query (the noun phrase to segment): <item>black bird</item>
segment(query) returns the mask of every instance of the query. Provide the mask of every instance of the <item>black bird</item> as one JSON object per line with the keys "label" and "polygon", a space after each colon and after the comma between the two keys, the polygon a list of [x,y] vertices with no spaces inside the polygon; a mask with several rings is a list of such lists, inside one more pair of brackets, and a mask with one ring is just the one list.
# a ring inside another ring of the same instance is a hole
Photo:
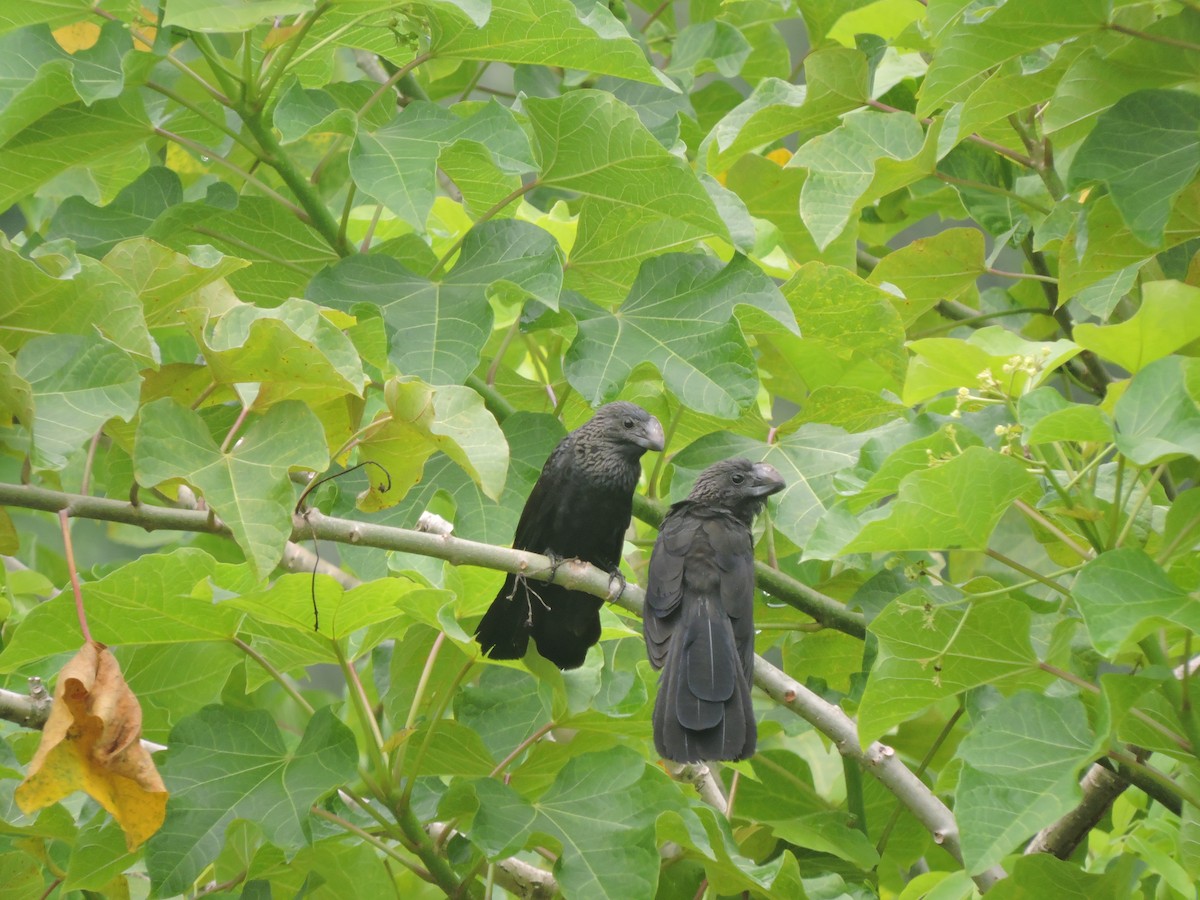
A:
{"label": "black bird", "polygon": [[753,595],[754,587],[753,519],[772,495],[786,486],[777,470],[770,465],[737,458],[716,463],[700,473],[688,498],[673,505],[662,524],[649,565],[643,630],[651,664],[662,671],[653,716],[655,746],[661,757],[678,762],[745,759],[755,753],[757,732],[750,695],[754,655]]}
{"label": "black bird", "polygon": [[[524,506],[513,540],[513,548],[542,553],[554,559],[579,558],[607,571],[624,583],[619,570],[624,534],[632,517],[632,497],[641,471],[640,458],[647,450],[662,451],[665,437],[659,420],[633,403],[618,401],[599,407],[592,419],[565,437],[551,453]],[[581,666],[589,648],[599,640],[601,629],[599,611],[604,601],[592,595],[510,574],[474,633],[485,655],[495,659],[518,659],[524,657],[531,635],[541,655],[564,670]]]}

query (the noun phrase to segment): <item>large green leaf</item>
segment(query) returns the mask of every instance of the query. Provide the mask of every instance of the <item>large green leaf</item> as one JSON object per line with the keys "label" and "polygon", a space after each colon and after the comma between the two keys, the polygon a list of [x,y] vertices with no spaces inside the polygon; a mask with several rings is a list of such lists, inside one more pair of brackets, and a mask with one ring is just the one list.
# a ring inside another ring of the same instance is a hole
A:
{"label": "large green leaf", "polygon": [[756,150],[790,134],[798,134],[801,144],[835,124],[839,116],[861,105],[868,94],[868,63],[862,53],[839,47],[829,47],[814,51],[804,61],[805,85],[795,85],[780,79],[768,78],[759,83],[749,97],[720,120],[705,139],[699,154],[711,172],[723,172],[749,151]]}
{"label": "large green leaf", "polygon": [[[82,591],[91,631],[97,640],[113,645],[169,644],[228,640],[234,633],[241,615],[232,609],[213,602],[208,578],[228,590],[249,588],[251,583],[242,567],[220,566],[209,554],[194,548],[182,548],[171,553],[146,555],[128,563],[100,579],[83,584]],[[26,617],[0,656],[0,671],[12,672],[46,658],[76,650],[81,641],[73,598],[69,590],[40,605]]]}
{"label": "large green leaf", "polygon": [[196,294],[203,288],[248,265],[246,261],[224,255],[209,246],[192,246],[185,256],[146,238],[136,237],[115,245],[103,259],[104,266],[122,278],[137,294],[142,303],[148,328],[181,324],[180,309],[185,306],[196,307],[208,305]]}
{"label": "large green leaf", "polygon": [[1108,0],[1079,0],[1068,4],[1029,2],[1006,3],[980,18],[962,12],[967,3],[945,4],[961,16],[944,37],[921,87],[917,114],[928,115],[970,93],[981,75],[998,64],[1046,45],[1067,40],[1078,35],[1098,29],[1108,18]]}
{"label": "large green leaf", "polygon": [[263,409],[282,399],[301,397],[311,402],[317,397],[362,394],[365,382],[361,360],[351,341],[314,303],[293,297],[274,309],[262,309],[246,304],[235,306],[216,319],[207,319],[205,315],[187,315],[213,378],[219,384],[260,383],[253,406]]}
{"label": "large green leaf", "polygon": [[1082,347],[1116,363],[1131,373],[1136,373],[1149,364],[1183,347],[1200,337],[1200,289],[1180,282],[1156,281],[1141,285],[1142,303],[1137,313],[1119,324],[1100,326],[1090,323],[1081,323],[1074,329],[1074,338]]}
{"label": "large green leaf", "polygon": [[611,313],[578,297],[568,303],[580,329],[566,356],[565,371],[572,385],[594,405],[614,399],[637,363],[650,362],[660,371],[667,386],[690,408],[727,418],[736,418],[754,399],[758,391],[754,362],[733,314],[736,306],[743,304],[761,309],[783,325],[795,330],[793,314],[771,280],[745,257],[737,256],[725,267],[711,257],[668,255],[645,261],[627,299]]}
{"label": "large green leaf", "polygon": [[80,252],[98,256],[105,254],[120,241],[140,237],[166,209],[182,201],[183,193],[181,181],[175,172],[165,167],[151,167],[119,192],[108,206],[98,207],[79,195],[69,196],[57,209],[48,229],[48,239],[70,238]]}
{"label": "large green leaf", "polygon": [[822,386],[858,387],[875,394],[882,390],[898,393],[903,383],[906,361],[904,329],[890,295],[843,268],[810,261],[781,288],[796,317],[803,336],[781,333],[759,338],[764,353],[760,365],[775,377],[789,371],[812,391]]}
{"label": "large green leaf", "polygon": [[0,33],[31,25],[48,23],[55,27],[87,18],[88,11],[94,4],[88,0],[30,0],[17,4],[6,4],[0,12]]}
{"label": "large green leaf", "polygon": [[193,31],[222,33],[247,29],[268,18],[282,16],[291,16],[312,11],[315,0],[171,0],[166,5],[163,20],[163,26],[175,26]]}
{"label": "large green leaf", "polygon": [[1200,97],[1183,91],[1147,90],[1128,95],[1099,117],[1095,127],[1076,154],[1070,170],[1070,186],[1075,188],[1093,181],[1106,183],[1116,206],[1135,237],[1152,247],[1161,243],[1173,202],[1200,169]]}
{"label": "large green leaf", "polygon": [[864,747],[905,721],[938,702],[987,683],[1008,691],[1022,688],[1039,689],[1051,678],[1038,670],[1038,661],[1030,642],[1030,609],[1015,600],[997,598],[950,606],[938,604],[925,590],[915,589],[894,600],[868,626],[879,642],[879,651],[858,711],[859,739]]}
{"label": "large green leaf", "polygon": [[129,421],[137,412],[141,380],[137,364],[122,350],[100,337],[65,334],[52,334],[34,338],[23,345],[17,357],[16,374],[27,382],[31,390],[34,414],[30,427],[32,434],[32,459],[36,466],[58,469],[66,464],[68,455],[83,446],[110,419],[116,417]]}
{"label": "large green leaf", "polygon": [[950,228],[929,237],[915,240],[883,258],[872,270],[868,280],[887,289],[891,286],[898,290],[900,295],[892,300],[907,327],[937,303],[972,296],[977,279],[984,274],[984,236],[978,228]]}
{"label": "large green leaf", "polygon": [[549,789],[535,805],[539,815],[533,828],[549,833],[563,848],[554,872],[565,894],[601,898],[653,897],[659,876],[659,861],[654,824],[658,815],[680,801],[664,776],[629,748],[619,747],[612,750],[575,756],[565,765]]}
{"label": "large green leaf", "polygon": [[819,248],[824,249],[843,231],[853,213],[868,201],[919,179],[930,172],[935,161],[936,142],[928,140],[920,122],[912,115],[904,113],[890,114],[867,110],[843,117],[841,126],[807,141],[794,155],[788,166],[806,168],[809,174],[801,193],[800,212]]}
{"label": "large green leaf", "polygon": [[435,6],[428,9],[431,28],[431,48],[438,57],[566,67],[657,84],[658,79],[641,49],[606,7],[599,5],[579,7],[567,0],[492,0],[490,17],[482,27],[477,27],[457,12]]}
{"label": "large green leaf", "polygon": [[126,281],[95,261],[80,256],[69,261],[69,271],[58,277],[8,248],[0,247],[0,293],[9,299],[0,309],[0,334],[3,346],[13,352],[36,335],[72,334],[91,337],[98,332],[115,345],[128,351],[146,365],[154,359],[154,352],[138,298]]}
{"label": "large green leaf", "polygon": [[128,92],[115,99],[98,101],[89,107],[81,103],[66,105],[49,112],[13,136],[0,149],[0,208],[6,208],[30,194],[47,181],[74,166],[86,165],[105,156],[143,143],[152,131],[138,94]]}
{"label": "large green leaf", "polygon": [[480,352],[491,330],[493,314],[487,297],[499,292],[532,298],[556,309],[562,282],[561,252],[551,234],[527,222],[507,220],[482,222],[468,233],[457,261],[451,271],[435,280],[418,275],[388,256],[354,256],[320,273],[308,287],[308,298],[360,315],[383,315],[390,341],[389,357],[401,374],[414,375],[433,385],[462,383],[478,363]]}
{"label": "large green leaf", "polygon": [[317,232],[274,201],[257,196],[237,196],[222,182],[211,188],[205,200],[177,205],[168,210],[152,226],[146,235],[184,254],[192,244],[209,244],[228,255],[248,260],[253,265],[229,275],[229,281],[243,300],[265,306],[276,306],[287,298],[301,295],[310,278],[325,266],[337,260],[338,256]]}
{"label": "large green leaf", "polygon": [[262,710],[241,711],[225,706],[209,706],[178,724],[169,737],[170,754],[160,767],[170,795],[164,827],[147,844],[146,865],[157,894],[165,896],[186,892],[223,846],[227,826],[239,817],[257,824],[270,842],[292,853],[311,841],[310,806],[322,796],[353,778],[358,756],[353,733],[335,717],[328,706],[312,716],[298,745],[289,750],[271,715]]}
{"label": "large green leaf", "polygon": [[640,260],[665,250],[678,249],[708,236],[729,237],[728,229],[708,193],[686,161],[668,151],[639,120],[636,112],[607,93],[581,89],[553,99],[528,98],[524,103],[535,138],[535,153],[539,166],[539,184],[580,195],[578,233],[569,258],[574,283],[596,301],[622,295],[632,282]]}
{"label": "large green leaf", "polygon": [[374,480],[368,493],[360,499],[360,509],[377,509],[398,503],[413,485],[420,481],[426,460],[436,452],[444,453],[462,468],[490,499],[500,500],[509,466],[508,444],[501,429],[479,395],[471,388],[459,385],[445,385],[433,388],[411,377],[390,380],[385,389],[386,409],[365,434],[359,445],[360,459],[373,461],[388,471],[389,490]]}
{"label": "large green leaf", "polygon": [[1117,447],[1132,461],[1141,466],[1147,466],[1184,455],[1200,458],[1200,361],[1169,356],[1148,365],[1137,374],[1115,404],[1114,417],[1118,428]]}
{"label": "large green leaf", "polygon": [[351,173],[359,187],[375,196],[398,216],[419,231],[423,231],[437,191],[436,171],[441,154],[461,141],[473,142],[486,149],[487,156],[501,173],[511,175],[531,171],[534,167],[528,139],[508,109],[493,102],[471,116],[462,117],[433,103],[412,103],[387,125],[371,133],[360,133],[350,154]]}
{"label": "large green leaf", "polygon": [[200,417],[171,399],[162,399],[142,407],[134,454],[134,470],[141,485],[154,486],[171,479],[185,479],[201,491],[210,506],[231,531],[257,572],[266,577],[278,562],[292,530],[292,508],[296,500],[287,472],[292,467],[321,472],[329,463],[322,427],[310,409],[295,400],[276,404],[254,421],[230,448],[221,449]]}
{"label": "large green leaf", "polygon": [[1160,566],[1141,550],[1122,548],[1105,553],[1088,563],[1080,572],[1075,581],[1073,592],[1093,644],[1102,654],[1114,654],[1165,623],[1176,624],[1200,633],[1200,606],[1185,591],[1170,580]]}
{"label": "large green leaf", "polygon": [[994,865],[1029,836],[1071,810],[1080,800],[1077,771],[1096,751],[1083,704],[1075,697],[1048,697],[1024,691],[1001,702],[987,713],[980,724],[962,741],[958,753],[964,764],[955,795],[955,810],[962,832],[962,852],[968,872],[979,873]]}
{"label": "large green leaf", "polygon": [[980,447],[971,447],[946,463],[909,474],[901,480],[897,498],[874,516],[864,516],[865,524],[857,536],[842,549],[842,553],[906,550],[986,549],[992,532],[1006,510],[1017,499],[1034,500],[1038,495],[1036,480],[1017,459]]}

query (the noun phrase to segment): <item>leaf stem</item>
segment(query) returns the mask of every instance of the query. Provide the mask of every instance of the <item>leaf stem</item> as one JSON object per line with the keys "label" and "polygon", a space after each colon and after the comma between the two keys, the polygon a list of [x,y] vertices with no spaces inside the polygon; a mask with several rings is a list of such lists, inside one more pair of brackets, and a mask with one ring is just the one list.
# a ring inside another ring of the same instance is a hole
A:
{"label": "leaf stem", "polygon": [[[1114,546],[1121,547],[1127,537],[1138,515],[1153,489],[1154,484],[1158,481],[1167,464],[1164,462],[1159,465],[1151,476],[1142,487],[1137,500],[1127,518]],[[1123,453],[1119,458],[1124,459]]]}
{"label": "leaf stem", "polygon": [[671,441],[678,427],[684,411],[684,405],[680,402],[669,422],[665,437],[663,450],[659,452],[653,468],[647,481],[647,497],[656,500],[661,472],[667,458]]}
{"label": "leaf stem", "polygon": [[405,724],[405,729],[412,729],[415,724],[420,706],[424,696],[435,663],[446,636],[444,631],[439,631],[433,642],[420,676],[410,705],[410,709]]}
{"label": "leaf stem", "polygon": [[[535,179],[515,190],[492,206],[471,227],[475,227],[489,220],[511,203],[535,188],[541,183]],[[428,278],[433,281],[444,269],[449,260],[458,252],[470,231],[470,229],[457,239],[441,257],[430,272]]]}
{"label": "leaf stem", "polygon": [[261,666],[293,699],[310,717],[315,711],[311,705],[285,675],[278,670],[256,650],[240,638],[233,636],[230,642]]}
{"label": "leaf stem", "polygon": [[1115,478],[1114,496],[1110,510],[1109,531],[1105,549],[1110,550],[1118,545],[1118,527],[1120,523],[1120,513],[1123,505],[1122,498],[1123,482],[1126,464],[1126,458],[1124,454],[1118,454]]}
{"label": "leaf stem", "polygon": [[383,748],[384,740],[377,720],[366,697],[365,689],[354,665],[347,657],[340,640],[334,638],[331,643],[347,684],[348,693],[357,717],[363,730],[369,755],[372,759],[378,778],[383,779],[383,791],[390,794],[391,772]]}
{"label": "leaf stem", "polygon": [[507,768],[509,764],[523,752],[547,734],[557,726],[556,722],[552,720],[538,729],[514,748],[503,760],[498,763],[490,773],[490,777],[496,777]]}
{"label": "leaf stem", "polygon": [[990,548],[984,551],[986,555],[1050,588],[1065,597],[1070,597],[1070,592],[1052,580]]}
{"label": "leaf stem", "polygon": [[1017,202],[1046,216],[1050,215],[1051,210],[1036,202],[1007,189],[998,186],[972,180],[955,177],[935,170],[932,175],[937,179],[947,184],[1006,197]]}
{"label": "leaf stem", "polygon": [[371,833],[341,817],[322,808],[314,805],[311,809],[312,814],[317,816],[337,825],[349,833],[353,834],[400,864],[423,880],[432,883],[436,883],[431,873],[402,856],[386,843]]}
{"label": "leaf stem", "polygon": [[431,50],[418,55],[412,60],[399,68],[374,92],[356,113],[356,119],[361,120],[364,116],[384,94],[389,92],[397,83],[417,67],[434,56]]}
{"label": "leaf stem", "polygon": [[[1200,753],[1200,723],[1197,719],[1194,708],[1185,701],[1182,682],[1171,674],[1162,684],[1162,688],[1168,699],[1177,710],[1186,736],[1191,745],[1190,749],[1193,754]],[[1146,658],[1152,665],[1164,667],[1171,673],[1171,666],[1160,644],[1157,636],[1151,635],[1142,639],[1138,644]]]}
{"label": "leaf stem", "polygon": [[[917,778],[922,777],[938,751],[952,732],[954,727],[965,712],[965,707],[960,703],[927,750],[914,772]],[[877,854],[882,856],[885,850],[891,833],[898,822],[903,809],[903,804],[897,801],[890,815],[881,832],[876,846]]]}
{"label": "leaf stem", "polygon": [[257,95],[261,103],[267,103],[296,52],[307,36],[312,26],[331,6],[327,0],[318,5],[305,20],[297,34],[287,41],[284,47],[274,58],[258,84]]}
{"label": "leaf stem", "polygon": [[1171,794],[1192,805],[1195,809],[1200,810],[1200,798],[1186,789],[1181,784],[1154,767],[1139,761],[1131,755],[1115,750],[1110,749],[1107,753],[1107,757],[1115,761],[1155,783]]}
{"label": "leaf stem", "polygon": [[199,106],[172,89],[149,79],[145,84],[146,87],[168,98],[216,127],[245,149],[252,153],[257,158],[260,152],[258,148],[225,122],[209,113]]}
{"label": "leaf stem", "polygon": [[248,112],[243,118],[247,128],[265,152],[264,161],[275,169],[293,193],[308,217],[311,224],[340,256],[348,256],[352,251],[340,237],[338,223],[313,185],[301,174],[292,160],[284,151],[274,134],[272,127],[263,122],[261,111]]}
{"label": "leaf stem", "polygon": [[1116,23],[1105,23],[1102,28],[1147,41],[1200,53],[1200,44],[1138,30]]}
{"label": "leaf stem", "polygon": [[164,138],[191,150],[204,160],[210,160],[231,171],[256,188],[266,196],[283,206],[306,222],[310,220],[305,211],[247,171],[243,170],[216,151],[182,136],[155,126],[154,132]]}
{"label": "leaf stem", "polygon": [[205,59],[225,94],[229,98],[244,96],[244,89],[239,83],[239,79],[226,69],[209,36],[203,32],[189,32],[190,38]]}
{"label": "leaf stem", "polygon": [[94,643],[88,623],[81,590],[81,585],[76,564],[70,530],[69,518],[70,514],[68,509],[59,509],[58,514],[63,541],[68,573],[74,597],[76,612],[84,642],[88,644]]}
{"label": "leaf stem", "polygon": [[[1089,560],[1095,557],[1095,551],[1081,546],[1069,535],[1052,522],[1040,512],[1022,500],[1018,499],[1013,503],[1016,509],[1056,537],[1073,552],[1083,560]],[[1065,502],[1070,502],[1068,496]]]}

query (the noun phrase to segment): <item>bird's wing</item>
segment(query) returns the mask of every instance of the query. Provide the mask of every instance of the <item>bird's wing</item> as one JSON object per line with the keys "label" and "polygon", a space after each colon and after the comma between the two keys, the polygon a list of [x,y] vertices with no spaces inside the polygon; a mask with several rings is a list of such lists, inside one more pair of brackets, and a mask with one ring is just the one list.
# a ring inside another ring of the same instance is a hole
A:
{"label": "bird's wing", "polygon": [[547,459],[540,474],[525,503],[514,534],[513,548],[541,553],[554,546],[555,520],[559,506],[563,501],[563,493],[569,490],[569,472],[573,456],[572,436],[568,436],[558,444]]}
{"label": "bird's wing", "polygon": [[646,585],[644,620],[644,631],[649,659],[655,668],[661,668],[665,661],[683,597],[685,572],[689,553],[703,521],[688,514],[687,505],[681,503],[675,505],[662,524],[651,556]]}

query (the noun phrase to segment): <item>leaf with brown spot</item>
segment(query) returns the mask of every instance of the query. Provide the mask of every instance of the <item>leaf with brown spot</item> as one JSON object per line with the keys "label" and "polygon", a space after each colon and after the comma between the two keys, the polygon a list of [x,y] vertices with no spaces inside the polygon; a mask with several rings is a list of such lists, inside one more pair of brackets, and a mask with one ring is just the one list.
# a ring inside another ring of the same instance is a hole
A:
{"label": "leaf with brown spot", "polygon": [[89,641],[59,673],[52,710],[26,778],[16,790],[16,801],[26,815],[60,800],[76,790],[84,790],[113,816],[125,833],[128,849],[136,848],[162,826],[168,794],[150,756],[141,743],[142,712],[137,699],[124,680],[115,657],[101,644]]}

